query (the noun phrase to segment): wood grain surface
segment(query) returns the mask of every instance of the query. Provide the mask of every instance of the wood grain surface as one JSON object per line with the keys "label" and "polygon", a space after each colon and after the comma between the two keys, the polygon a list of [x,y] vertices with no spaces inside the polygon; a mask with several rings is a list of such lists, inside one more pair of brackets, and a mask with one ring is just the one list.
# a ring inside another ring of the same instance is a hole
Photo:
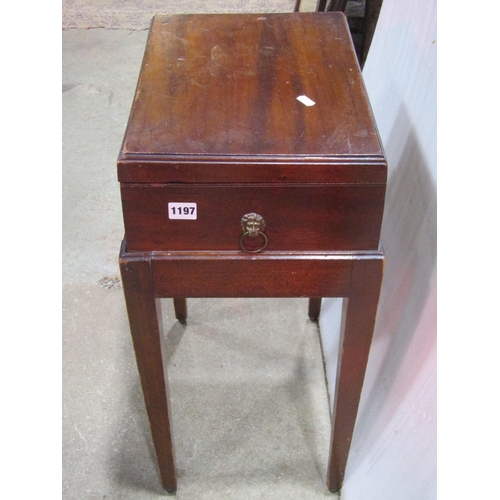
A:
{"label": "wood grain surface", "polygon": [[[382,151],[344,15],[337,12],[327,13],[201,15],[156,16],[152,23],[142,68],[123,146],[123,154],[157,155],[242,156],[294,156],[381,157]],[[316,103],[308,107],[296,99],[303,94]]]}
{"label": "wood grain surface", "polygon": [[152,267],[156,297],[176,298],[193,297],[290,297],[347,296],[350,291],[352,264],[353,256],[348,254],[312,254],[284,252],[249,255],[235,252],[181,252],[163,253],[153,253]]}

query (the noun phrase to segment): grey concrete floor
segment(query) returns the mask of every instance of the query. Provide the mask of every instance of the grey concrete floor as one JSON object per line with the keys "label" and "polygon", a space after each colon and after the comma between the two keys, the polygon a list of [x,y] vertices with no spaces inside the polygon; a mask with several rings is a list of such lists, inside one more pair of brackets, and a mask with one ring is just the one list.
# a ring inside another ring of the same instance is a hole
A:
{"label": "grey concrete floor", "polygon": [[[161,487],[129,331],[117,263],[119,245],[123,235],[119,191],[115,166],[140,67],[147,32],[96,29],[63,31],[63,426],[63,499],[150,499],[165,494]],[[177,499],[299,499],[338,498],[326,490],[326,473],[330,428],[328,403],[318,327],[307,319],[307,299],[194,299],[188,301],[189,317],[187,327],[175,321],[171,301],[163,300],[163,317],[169,353],[169,372],[178,477]]]}

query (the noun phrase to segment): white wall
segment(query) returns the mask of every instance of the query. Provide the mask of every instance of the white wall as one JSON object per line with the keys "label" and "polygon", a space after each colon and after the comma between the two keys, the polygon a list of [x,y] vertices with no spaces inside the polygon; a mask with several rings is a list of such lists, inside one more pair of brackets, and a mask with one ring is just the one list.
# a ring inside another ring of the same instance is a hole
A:
{"label": "white wall", "polygon": [[[436,0],[384,0],[377,28],[363,74],[389,163],[389,174],[382,240],[386,255],[386,267],[377,323],[342,495],[344,500],[427,500],[436,498],[436,128]],[[327,299],[324,303],[320,323],[330,389],[334,386],[339,300]]]}

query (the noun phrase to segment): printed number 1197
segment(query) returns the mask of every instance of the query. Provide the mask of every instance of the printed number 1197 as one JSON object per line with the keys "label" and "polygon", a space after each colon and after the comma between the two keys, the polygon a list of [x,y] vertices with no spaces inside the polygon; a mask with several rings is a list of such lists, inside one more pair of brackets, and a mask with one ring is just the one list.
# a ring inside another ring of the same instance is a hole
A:
{"label": "printed number 1197", "polygon": [[168,213],[169,219],[178,219],[197,220],[197,203],[168,203]]}

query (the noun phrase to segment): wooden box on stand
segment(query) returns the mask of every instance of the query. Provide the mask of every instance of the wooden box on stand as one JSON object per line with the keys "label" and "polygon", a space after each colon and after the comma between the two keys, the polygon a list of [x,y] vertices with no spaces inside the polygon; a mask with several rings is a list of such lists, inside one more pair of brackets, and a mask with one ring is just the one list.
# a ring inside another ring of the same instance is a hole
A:
{"label": "wooden box on stand", "polygon": [[[120,259],[131,329],[164,487],[172,492],[176,487],[165,368],[160,357],[162,338],[156,318],[158,297],[173,297],[178,320],[187,321],[186,297],[310,297],[310,317],[319,316],[321,296],[337,296],[350,298],[343,335],[344,353],[337,388],[328,483],[332,492],[341,487],[374,323],[384,259],[379,244],[386,185],[387,166],[344,15],[340,13],[296,13],[292,14],[224,14],[156,16],[152,23],[128,124],[118,161],[125,232]],[[158,387],[158,376],[165,380]]]}

